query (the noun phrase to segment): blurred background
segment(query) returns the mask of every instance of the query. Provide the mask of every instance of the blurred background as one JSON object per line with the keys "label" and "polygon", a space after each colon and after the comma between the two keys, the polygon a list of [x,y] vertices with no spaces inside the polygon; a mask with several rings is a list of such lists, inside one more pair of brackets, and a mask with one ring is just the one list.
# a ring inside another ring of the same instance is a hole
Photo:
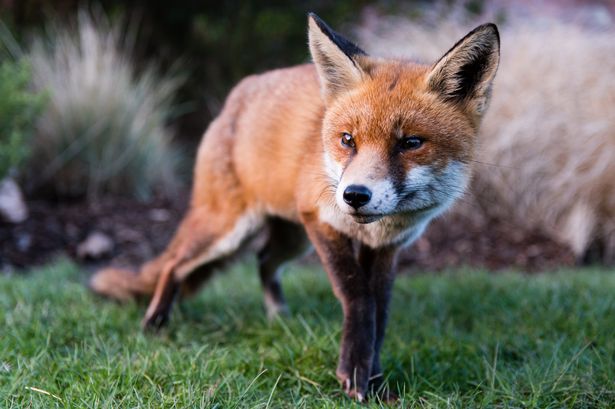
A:
{"label": "blurred background", "polygon": [[428,1],[356,0],[320,1],[162,1],[0,0],[0,271],[11,274],[65,255],[91,267],[98,264],[137,265],[163,250],[187,205],[195,150],[208,123],[217,115],[231,86],[248,74],[310,61],[306,41],[306,13],[312,10],[371,54],[406,57],[429,63],[435,60],[468,30],[485,21],[496,21],[502,34],[502,59],[491,106],[480,134],[481,144],[472,189],[450,213],[433,223],[425,236],[403,254],[403,266],[413,271],[435,271],[457,266],[538,271],[579,264],[615,264],[615,1],[505,1],[468,0]]}

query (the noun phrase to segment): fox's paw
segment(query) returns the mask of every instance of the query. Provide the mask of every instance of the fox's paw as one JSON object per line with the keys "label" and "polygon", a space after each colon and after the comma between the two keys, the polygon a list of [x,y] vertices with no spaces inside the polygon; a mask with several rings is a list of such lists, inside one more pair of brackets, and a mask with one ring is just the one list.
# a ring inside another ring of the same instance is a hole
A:
{"label": "fox's paw", "polygon": [[354,373],[355,376],[350,375],[349,373],[338,368],[336,375],[346,395],[350,398],[359,402],[365,402],[367,397],[368,387],[368,381],[367,376],[361,376],[361,374]]}
{"label": "fox's paw", "polygon": [[389,405],[395,404],[399,401],[399,397],[389,389],[387,385],[383,383],[382,375],[370,379],[367,387],[359,387],[352,377],[346,376],[338,372],[337,376],[340,380],[344,391],[348,397],[361,403],[365,403],[369,401],[373,401]]}
{"label": "fox's paw", "polygon": [[342,381],[342,386],[345,393],[348,397],[361,403],[366,401],[367,394],[365,393],[367,392],[366,388],[358,388],[357,386],[351,378],[347,378]]}
{"label": "fox's paw", "polygon": [[151,331],[155,332],[166,326],[169,320],[169,312],[165,310],[156,310],[151,312],[147,312],[141,323],[141,327],[142,327],[144,331]]}
{"label": "fox's paw", "polygon": [[135,299],[134,285],[131,285],[136,276],[134,272],[127,270],[112,268],[107,268],[98,271],[92,276],[89,282],[89,288],[96,293],[105,297],[125,302]]}

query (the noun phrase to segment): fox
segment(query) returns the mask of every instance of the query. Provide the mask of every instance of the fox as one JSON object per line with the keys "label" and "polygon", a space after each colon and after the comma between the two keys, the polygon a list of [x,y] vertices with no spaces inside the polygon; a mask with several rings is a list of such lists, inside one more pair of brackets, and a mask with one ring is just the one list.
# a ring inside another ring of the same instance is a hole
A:
{"label": "fox", "polygon": [[266,313],[271,319],[288,311],[279,275],[286,263],[315,248],[344,314],[336,375],[348,397],[361,401],[385,388],[380,353],[383,342],[399,251],[415,242],[432,220],[447,210],[464,193],[471,179],[479,126],[488,106],[501,51],[498,27],[490,23],[476,27],[433,64],[423,64],[407,59],[385,59],[371,56],[330,27],[314,13],[308,13],[308,45],[313,62],[245,77],[230,93],[218,117],[209,124],[197,152],[190,204],[168,247],[156,258],[144,264],[138,273],[110,267],[97,272],[88,284],[96,293],[119,300],[151,297],[142,322],[143,329],[158,329],[167,323],[177,297],[190,295],[237,254],[262,237],[256,251]]}

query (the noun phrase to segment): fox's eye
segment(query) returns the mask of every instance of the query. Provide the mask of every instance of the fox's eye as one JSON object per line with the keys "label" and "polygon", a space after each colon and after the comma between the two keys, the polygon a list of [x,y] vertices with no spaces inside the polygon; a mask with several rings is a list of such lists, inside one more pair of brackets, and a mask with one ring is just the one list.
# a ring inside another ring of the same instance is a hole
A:
{"label": "fox's eye", "polygon": [[424,139],[418,136],[406,136],[402,138],[401,142],[401,146],[403,150],[415,150],[419,148],[423,145]]}
{"label": "fox's eye", "polygon": [[353,137],[350,133],[344,132],[343,134],[342,132],[341,143],[344,147],[355,148],[355,142]]}

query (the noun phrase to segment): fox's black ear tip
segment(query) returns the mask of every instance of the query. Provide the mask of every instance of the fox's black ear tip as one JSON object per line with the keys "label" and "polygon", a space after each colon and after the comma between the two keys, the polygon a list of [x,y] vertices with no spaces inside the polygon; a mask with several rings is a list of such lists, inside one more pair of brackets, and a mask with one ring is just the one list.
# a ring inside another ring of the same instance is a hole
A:
{"label": "fox's black ear tip", "polygon": [[309,12],[308,15],[308,25],[312,22],[317,26],[320,31],[327,33],[332,31],[332,30],[318,15],[313,12]]}
{"label": "fox's black ear tip", "polygon": [[494,23],[488,23],[485,25],[489,30],[493,31],[493,33],[499,37],[499,30],[496,24]]}
{"label": "fox's black ear tip", "polygon": [[493,35],[497,40],[499,43],[500,37],[499,30],[496,24],[491,22],[489,23],[483,24],[479,26],[474,30],[477,32],[484,32],[482,33]]}
{"label": "fox's black ear tip", "polygon": [[322,20],[316,13],[312,12],[309,12],[307,13],[308,21],[312,20],[318,24],[320,22],[322,22]]}

